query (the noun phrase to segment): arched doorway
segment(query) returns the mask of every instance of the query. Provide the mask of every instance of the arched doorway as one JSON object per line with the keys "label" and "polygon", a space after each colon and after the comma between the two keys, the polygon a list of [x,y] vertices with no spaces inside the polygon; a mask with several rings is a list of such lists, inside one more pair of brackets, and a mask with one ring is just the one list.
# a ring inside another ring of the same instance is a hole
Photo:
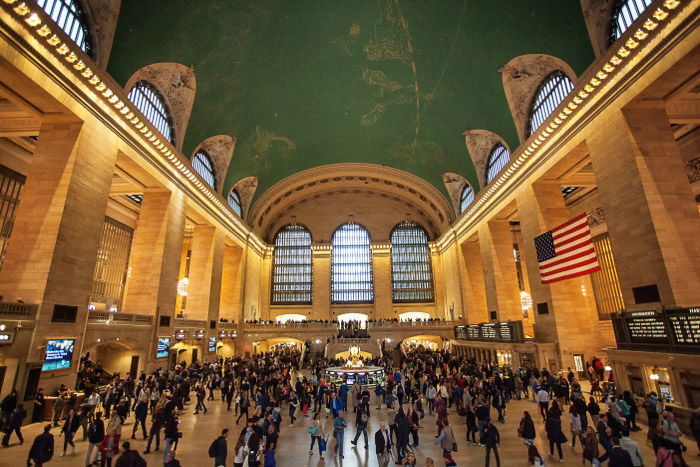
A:
{"label": "arched doorway", "polygon": [[433,350],[438,350],[442,348],[443,340],[440,336],[428,335],[418,335],[410,337],[404,339],[401,344],[403,350],[408,351],[419,348],[423,348]]}
{"label": "arched doorway", "polygon": [[430,314],[426,312],[418,312],[412,311],[414,312],[406,312],[399,314],[399,321],[426,321],[431,318]]}
{"label": "arched doorway", "polygon": [[306,315],[300,314],[289,313],[287,314],[276,315],[275,322],[283,324],[289,321],[294,322],[299,322],[306,321],[307,319]]}
{"label": "arched doorway", "polygon": [[87,350],[94,371],[98,372],[102,371],[103,375],[99,378],[105,380],[113,378],[116,374],[124,378],[128,372],[137,378],[139,369],[143,364],[141,358],[144,353],[143,349],[137,349],[132,343],[121,340],[121,338],[106,340],[98,339],[98,342]]}
{"label": "arched doorway", "polygon": [[295,350],[302,351],[305,343],[298,339],[289,337],[276,337],[258,341],[253,341],[253,354],[265,353],[272,351],[277,351],[282,352]]}

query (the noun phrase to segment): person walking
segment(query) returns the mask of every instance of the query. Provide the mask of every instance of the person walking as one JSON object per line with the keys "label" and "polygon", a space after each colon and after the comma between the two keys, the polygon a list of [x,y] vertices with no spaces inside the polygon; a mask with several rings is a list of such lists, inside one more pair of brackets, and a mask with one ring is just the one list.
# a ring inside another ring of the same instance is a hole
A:
{"label": "person walking", "polygon": [[241,391],[240,396],[239,406],[240,404],[240,412],[238,417],[236,421],[237,426],[241,417],[245,415],[246,425],[248,422],[249,417],[248,413],[250,404],[250,399],[249,399],[247,391]]}
{"label": "person walking", "polygon": [[626,429],[622,429],[622,436],[620,439],[620,446],[627,451],[630,456],[632,463],[633,467],[643,467],[644,464],[642,452],[638,443],[630,437],[630,431]]}
{"label": "person walking", "polygon": [[102,467],[106,466],[111,467],[113,458],[119,451],[119,441],[121,436],[122,424],[123,423],[121,418],[116,411],[112,411],[105,433],[105,436],[100,445],[100,451],[101,455],[100,466]]}
{"label": "person walking", "polygon": [[199,413],[200,409],[207,413],[207,409],[205,403],[204,405],[204,400],[206,396],[206,390],[203,384],[201,382],[196,385],[195,389],[196,399],[195,411],[194,413],[195,415]]}
{"label": "person walking", "polygon": [[490,463],[490,459],[491,451],[493,450],[497,463],[497,467],[500,467],[500,459],[498,451],[498,445],[500,442],[500,435],[498,430],[494,424],[490,420],[484,430],[484,443],[486,448],[485,461],[485,467],[489,467]]}
{"label": "person walking", "polygon": [[575,447],[576,443],[576,439],[581,437],[582,434],[581,417],[576,406],[572,404],[569,408],[569,414],[570,429],[572,437],[571,444],[571,448]]}
{"label": "person walking", "polygon": [[614,436],[611,440],[612,448],[610,452],[609,459],[608,467],[633,467],[633,463],[629,453],[624,449],[620,445],[620,440]]}
{"label": "person walking", "polygon": [[[105,430],[104,423],[102,419],[102,412],[97,411],[94,415],[94,419],[90,423],[88,430],[88,447],[85,460],[85,465],[88,466],[97,463],[100,456],[100,452],[99,445],[105,437]],[[95,459],[91,461],[93,449],[96,451]]]}
{"label": "person walking", "polygon": [[589,462],[594,466],[600,466],[599,456],[600,458],[598,441],[595,430],[592,426],[588,426],[585,431],[581,442],[583,451],[582,454],[582,463]]}
{"label": "person walking", "polygon": [[27,465],[29,465],[30,461],[34,463],[34,467],[41,467],[52,459],[54,451],[54,437],[50,432],[52,427],[50,423],[44,426],[43,433],[37,436],[34,440],[28,454]]}
{"label": "person walking", "polygon": [[160,434],[161,430],[164,426],[166,414],[163,408],[159,408],[152,416],[152,421],[151,426],[149,432],[148,440],[146,449],[143,454],[149,454],[150,452],[152,442],[155,437],[156,443],[155,451],[159,451],[160,441]]}
{"label": "person walking", "polygon": [[144,467],[147,465],[145,460],[141,457],[137,451],[132,449],[131,448],[130,442],[126,441],[122,445],[123,450],[120,456],[116,459],[115,467]]}
{"label": "person walking", "polygon": [[173,445],[176,444],[179,437],[178,426],[178,417],[172,412],[166,420],[164,425],[165,431],[165,445],[163,453],[163,459],[165,464],[165,459],[168,453],[172,448]]}
{"label": "person walking", "polygon": [[220,436],[215,439],[210,446],[208,453],[210,458],[214,458],[214,467],[226,466],[227,448],[227,441],[229,430],[227,429],[223,429]]}
{"label": "person walking", "polygon": [[523,439],[523,442],[527,445],[532,445],[536,436],[536,431],[534,426],[534,422],[531,417],[528,411],[524,411],[523,417],[520,421],[518,432],[519,436]]}
{"label": "person walking", "polygon": [[446,467],[451,467],[456,466],[456,463],[452,457],[451,453],[454,449],[455,445],[455,440],[453,431],[447,418],[442,418],[440,422],[440,433],[435,440],[435,444],[439,446],[443,449],[443,458]]}
{"label": "person walking", "polygon": [[22,423],[27,414],[26,408],[24,410],[23,404],[19,403],[9,416],[7,422],[5,429],[5,433],[2,440],[2,447],[8,447],[10,438],[13,431],[17,434],[20,442],[20,445],[24,443],[24,438],[21,432]]}
{"label": "person walking", "polygon": [[552,412],[547,418],[545,422],[545,429],[549,443],[549,457],[553,459],[554,446],[556,445],[560,462],[564,463],[561,445],[567,441],[567,440],[561,429],[561,419]]}
{"label": "person walking", "polygon": [[35,423],[43,421],[44,416],[45,402],[44,388],[39,388],[34,401],[32,415],[31,423]]}
{"label": "person walking", "polygon": [[75,445],[73,441],[73,438],[79,427],[80,423],[78,416],[76,414],[74,409],[70,409],[67,417],[62,428],[59,436],[64,436],[64,442],[63,451],[60,456],[62,457],[66,455],[67,446],[70,445],[72,449],[71,454],[72,456],[75,452]]}
{"label": "person walking", "polygon": [[472,406],[468,405],[465,410],[466,422],[467,430],[466,437],[467,441],[471,441],[473,445],[474,444],[478,444],[476,440],[476,434],[478,431],[477,419]]}
{"label": "person walking", "polygon": [[368,450],[368,439],[367,428],[369,420],[369,406],[363,398],[362,402],[356,407],[356,418],[355,422],[356,428],[356,434],[354,438],[351,442],[352,446],[357,446],[357,441],[361,433],[364,437],[364,448]]}
{"label": "person walking", "polygon": [[246,458],[248,454],[248,448],[246,444],[245,437],[244,435],[240,435],[238,439],[234,448],[234,456],[233,463],[234,467],[243,467]]}
{"label": "person walking", "polygon": [[[343,452],[343,441],[345,437],[345,429],[347,426],[343,417],[343,412],[337,412],[333,421],[333,433],[335,433],[335,455],[341,457],[339,458],[344,459]],[[336,398],[338,401],[340,400]]]}
{"label": "person walking", "polygon": [[142,399],[137,402],[135,409],[135,419],[131,439],[136,439],[136,435],[139,425],[141,426],[143,434],[143,439],[147,438],[145,422],[148,414],[148,399]]}
{"label": "person walking", "polygon": [[315,443],[319,444],[318,445],[318,449],[319,455],[321,460],[323,460],[323,453],[321,443],[321,439],[325,439],[325,434],[323,422],[318,412],[314,414],[311,426],[309,429],[309,433],[311,438],[311,442],[309,450],[309,455],[313,455],[313,448]]}
{"label": "person walking", "polygon": [[418,413],[413,406],[409,406],[406,416],[407,418],[410,432],[413,442],[411,446],[415,448],[419,446],[419,428],[420,430],[419,417]]}
{"label": "person walking", "polygon": [[543,422],[545,422],[547,417],[548,410],[550,397],[547,391],[544,386],[539,389],[537,393],[537,400],[539,408],[540,414],[542,417]]}
{"label": "person walking", "polygon": [[374,439],[375,443],[375,450],[379,467],[387,467],[391,454],[391,450],[393,445],[390,434],[385,422],[380,422],[380,428],[375,433]]}
{"label": "person walking", "polygon": [[409,437],[409,431],[410,431],[408,419],[404,413],[402,406],[399,406],[398,411],[395,417],[396,433],[397,458],[395,463],[400,464],[408,451]]}

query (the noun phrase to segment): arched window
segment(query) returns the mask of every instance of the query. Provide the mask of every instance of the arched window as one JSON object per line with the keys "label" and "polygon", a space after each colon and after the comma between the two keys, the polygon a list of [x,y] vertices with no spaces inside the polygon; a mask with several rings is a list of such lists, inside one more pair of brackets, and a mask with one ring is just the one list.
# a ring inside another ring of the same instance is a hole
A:
{"label": "arched window", "polygon": [[373,292],[372,256],[370,246],[371,239],[367,230],[358,224],[352,223],[346,223],[337,228],[332,237],[331,278],[331,303],[372,303],[374,299]]}
{"label": "arched window", "polygon": [[532,134],[551,114],[556,108],[573,89],[574,85],[565,73],[560,70],[556,70],[549,75],[543,82],[537,92],[531,109],[529,121],[528,136]]}
{"label": "arched window", "polygon": [[394,302],[431,302],[434,298],[430,255],[427,232],[413,221],[405,221],[395,227],[391,234],[392,296]]}
{"label": "arched window", "polygon": [[210,157],[204,150],[199,150],[192,160],[192,166],[197,173],[213,188],[216,189],[216,181],[214,167]]}
{"label": "arched window", "polygon": [[502,144],[496,144],[488,155],[486,167],[486,184],[490,183],[495,177],[506,165],[510,159],[510,153]]}
{"label": "arched window", "polygon": [[86,19],[83,11],[77,1],[73,0],[37,0],[38,6],[43,9],[60,28],[85,52],[89,55],[93,57],[93,51]]}
{"label": "arched window", "polygon": [[460,203],[460,213],[463,213],[472,202],[474,201],[475,195],[474,191],[471,185],[467,183],[462,190],[461,194]]}
{"label": "arched window", "polygon": [[242,218],[242,205],[240,197],[238,191],[234,188],[229,194],[227,200],[228,204],[237,215]]}
{"label": "arched window", "polygon": [[146,81],[140,80],[134,84],[128,95],[129,99],[153,125],[158,131],[172,143],[174,143],[175,139],[174,131],[171,118],[163,97],[153,85]]}
{"label": "arched window", "polygon": [[290,224],[280,229],[275,238],[275,246],[273,255],[272,300],[272,305],[299,304],[312,304],[312,267],[311,234],[305,227],[298,224]]}
{"label": "arched window", "polygon": [[618,0],[613,11],[610,23],[609,44],[613,43],[623,35],[624,33],[632,24],[652,2],[652,0]]}

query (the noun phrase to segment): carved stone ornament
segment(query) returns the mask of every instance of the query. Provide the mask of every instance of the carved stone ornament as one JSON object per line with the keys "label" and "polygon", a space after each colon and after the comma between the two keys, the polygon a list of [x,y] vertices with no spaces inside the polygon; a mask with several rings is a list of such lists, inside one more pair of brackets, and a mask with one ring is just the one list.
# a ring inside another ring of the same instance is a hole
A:
{"label": "carved stone ornament", "polygon": [[241,202],[242,211],[244,220],[246,218],[246,214],[250,205],[251,200],[252,200],[258,185],[258,178],[255,176],[250,176],[242,179],[237,182],[232,189],[237,189]]}
{"label": "carved stone ornament", "polygon": [[687,162],[685,166],[688,180],[690,184],[700,181],[700,156]]}
{"label": "carved stone ornament", "polygon": [[598,207],[587,213],[588,219],[589,227],[593,228],[594,227],[605,224],[606,220],[605,210],[601,207]]}
{"label": "carved stone ornament", "polygon": [[224,182],[232,157],[236,141],[234,137],[227,135],[217,135],[208,138],[200,143],[192,154],[196,154],[200,150],[204,150],[210,157],[214,165],[217,191],[223,194],[222,190]]}
{"label": "carved stone ornament", "polygon": [[610,29],[610,22],[616,2],[616,0],[580,0],[581,7],[593,50],[597,59],[607,51]]}
{"label": "carved stone ornament", "polygon": [[134,73],[127,82],[125,89],[127,94],[137,81],[144,80],[155,86],[166,100],[174,124],[175,134],[175,147],[181,149],[191,113],[196,91],[196,80],[194,69],[177,63],[156,63],[144,67]]}
{"label": "carved stone ornament", "polygon": [[575,84],[576,76],[570,66],[563,61],[553,56],[541,54],[530,54],[516,57],[503,66],[500,70],[505,94],[521,143],[527,139],[528,118],[534,96],[543,80],[553,71],[562,70]]}
{"label": "carved stone ornament", "polygon": [[450,172],[442,173],[442,179],[456,213],[460,213],[460,208],[461,194],[463,189],[468,183],[465,177],[459,174]]}
{"label": "carved stone ornament", "polygon": [[92,0],[88,2],[81,2],[91,36],[93,48],[95,49],[94,57],[96,62],[102,69],[106,69],[114,38],[118,18],[121,4],[121,0]]}
{"label": "carved stone ornament", "polygon": [[[497,134],[487,130],[474,129],[476,130],[465,130],[464,133],[467,150],[471,158],[476,171],[480,186],[483,187],[487,186],[486,179],[486,167],[488,156],[495,145],[499,143],[503,145],[510,153],[510,149],[504,140]],[[475,192],[479,191],[478,187]]]}

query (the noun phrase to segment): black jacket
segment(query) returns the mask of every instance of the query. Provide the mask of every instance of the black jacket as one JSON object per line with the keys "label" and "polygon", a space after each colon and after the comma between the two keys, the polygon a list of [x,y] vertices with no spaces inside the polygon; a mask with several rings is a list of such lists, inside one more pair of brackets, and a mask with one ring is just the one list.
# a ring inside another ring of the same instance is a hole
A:
{"label": "black jacket", "polygon": [[629,454],[626,450],[618,446],[614,446],[611,450],[609,456],[609,467],[633,467],[633,463]]}
{"label": "black jacket", "polygon": [[384,436],[380,430],[375,431],[375,448],[377,454],[385,453],[386,452],[390,452],[390,450],[393,445],[391,438],[390,432],[387,428],[385,431],[386,437],[388,441],[388,445],[385,444],[385,440]]}
{"label": "black jacket", "polygon": [[94,430],[88,429],[88,439],[90,443],[100,443],[104,439],[105,433],[104,423],[102,419],[95,419],[91,426],[94,424]]}
{"label": "black jacket", "polygon": [[147,466],[146,462],[140,455],[136,450],[129,449],[129,450],[123,452],[116,461],[115,467],[136,467]]}
{"label": "black jacket", "polygon": [[225,437],[220,436],[213,442],[215,443],[214,448],[214,458],[227,458],[227,441]]}
{"label": "black jacket", "polygon": [[523,418],[521,422],[522,426],[522,435],[521,435],[523,439],[535,439],[536,435],[536,431],[534,425],[534,423],[531,418],[527,419]]}
{"label": "black jacket", "polygon": [[29,452],[28,458],[43,463],[48,462],[52,458],[54,450],[54,436],[49,433],[43,433],[35,438]]}
{"label": "black jacket", "polygon": [[500,441],[500,434],[496,427],[490,423],[484,428],[484,445],[493,447],[497,445]]}

